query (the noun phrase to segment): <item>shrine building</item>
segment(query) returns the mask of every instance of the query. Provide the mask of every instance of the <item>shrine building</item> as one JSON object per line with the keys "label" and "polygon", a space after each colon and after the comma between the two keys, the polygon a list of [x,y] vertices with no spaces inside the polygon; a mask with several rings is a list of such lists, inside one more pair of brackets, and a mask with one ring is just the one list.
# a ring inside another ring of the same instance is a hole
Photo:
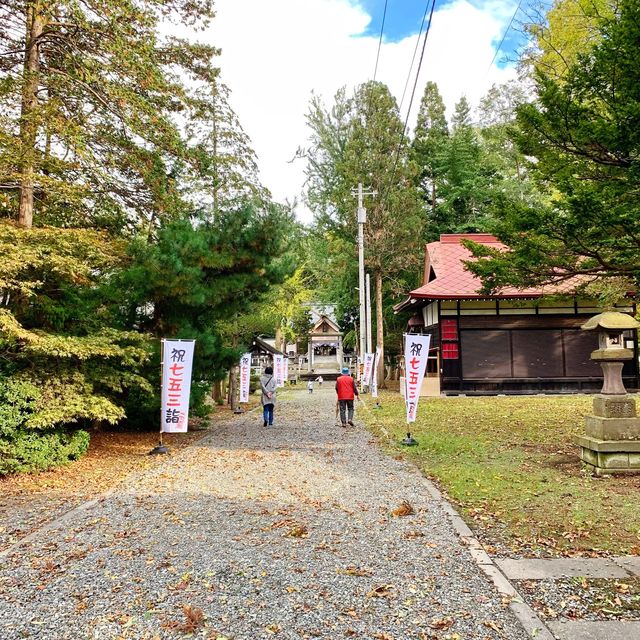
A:
{"label": "shrine building", "polygon": [[[466,239],[495,248],[507,248],[493,236],[486,234],[449,234],[426,246],[423,285],[411,292],[406,300],[395,307],[396,313],[409,312],[407,332],[432,335],[428,370],[423,386],[423,395],[595,392],[602,387],[602,373],[598,364],[590,359],[590,353],[599,347],[596,332],[583,331],[579,328],[589,318],[602,311],[595,301],[576,295],[571,286],[518,289],[507,286],[494,296],[480,293],[481,281],[462,264],[474,258],[460,241]],[[635,358],[624,363],[623,378],[628,391],[639,388],[637,331],[627,331],[624,335],[626,347],[634,350]],[[631,302],[617,307],[619,311],[635,314],[635,306]]]}

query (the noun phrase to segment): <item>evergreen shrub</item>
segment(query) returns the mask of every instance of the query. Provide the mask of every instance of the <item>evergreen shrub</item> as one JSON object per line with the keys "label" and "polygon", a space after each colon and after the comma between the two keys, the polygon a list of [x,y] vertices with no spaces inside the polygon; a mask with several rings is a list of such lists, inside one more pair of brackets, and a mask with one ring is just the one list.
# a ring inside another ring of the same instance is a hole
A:
{"label": "evergreen shrub", "polygon": [[40,394],[36,387],[28,383],[18,383],[5,380],[0,382],[0,475],[18,472],[28,472],[48,469],[78,458],[87,451],[89,443],[89,434],[82,430],[68,431],[59,427],[54,429],[31,428],[27,426],[30,417],[34,414]]}

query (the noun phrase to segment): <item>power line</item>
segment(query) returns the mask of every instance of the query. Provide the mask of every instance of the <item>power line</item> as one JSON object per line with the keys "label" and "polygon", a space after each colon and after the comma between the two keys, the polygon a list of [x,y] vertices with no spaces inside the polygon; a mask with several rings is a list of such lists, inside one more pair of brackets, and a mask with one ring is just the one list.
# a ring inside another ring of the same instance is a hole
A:
{"label": "power line", "polygon": [[487,73],[491,68],[491,67],[495,61],[502,46],[503,45],[517,14],[520,9],[523,0],[519,0],[518,4],[514,13],[512,16],[510,21],[507,27],[499,44],[488,68]]}
{"label": "power line", "polygon": [[[431,8],[423,42],[423,45],[419,62],[415,78],[410,101],[404,125],[402,136],[404,137],[406,130],[411,109],[413,102],[421,68],[423,61],[427,40],[431,26],[432,19],[436,3],[436,0],[432,0]],[[428,5],[428,0],[427,1],[427,7]]]}
{"label": "power line", "polygon": [[385,0],[384,10],[383,15],[380,33],[377,53],[375,67],[374,71],[373,80],[374,82],[376,79],[379,59],[385,23],[387,8],[388,0]]}
{"label": "power line", "polygon": [[[401,148],[404,141],[409,118],[422,65],[428,36],[430,31],[436,0],[432,0],[427,27],[425,32],[421,54],[417,69],[409,105],[402,132],[397,147],[390,181],[382,196],[381,201],[382,207],[386,202],[386,198],[388,193],[389,187],[394,181]],[[429,0],[427,0],[427,10],[429,5]]]}
{"label": "power line", "polygon": [[401,99],[399,107],[399,111],[401,111],[404,100],[411,76],[411,74],[420,42],[429,7],[429,3],[427,2],[423,16],[419,32],[414,50],[412,59]]}

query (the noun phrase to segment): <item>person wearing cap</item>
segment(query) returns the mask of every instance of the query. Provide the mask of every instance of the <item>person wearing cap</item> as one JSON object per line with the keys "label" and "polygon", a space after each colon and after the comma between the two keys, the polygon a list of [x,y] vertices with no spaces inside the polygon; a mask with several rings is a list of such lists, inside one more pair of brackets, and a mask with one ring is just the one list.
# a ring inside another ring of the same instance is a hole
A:
{"label": "person wearing cap", "polygon": [[338,399],[340,416],[341,422],[341,426],[346,427],[347,423],[354,427],[353,419],[354,411],[354,399],[359,396],[355,381],[349,374],[349,368],[343,367],[341,371],[341,375],[337,378],[335,386]]}

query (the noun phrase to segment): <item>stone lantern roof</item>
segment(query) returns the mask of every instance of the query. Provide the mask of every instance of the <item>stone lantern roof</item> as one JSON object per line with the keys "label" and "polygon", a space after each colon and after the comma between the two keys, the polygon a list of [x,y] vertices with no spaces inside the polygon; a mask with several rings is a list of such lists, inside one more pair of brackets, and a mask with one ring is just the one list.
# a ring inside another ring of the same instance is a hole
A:
{"label": "stone lantern roof", "polygon": [[636,321],[633,317],[627,314],[615,311],[608,311],[599,314],[591,318],[580,327],[584,330],[592,330],[599,329],[620,331],[640,328],[640,322]]}

